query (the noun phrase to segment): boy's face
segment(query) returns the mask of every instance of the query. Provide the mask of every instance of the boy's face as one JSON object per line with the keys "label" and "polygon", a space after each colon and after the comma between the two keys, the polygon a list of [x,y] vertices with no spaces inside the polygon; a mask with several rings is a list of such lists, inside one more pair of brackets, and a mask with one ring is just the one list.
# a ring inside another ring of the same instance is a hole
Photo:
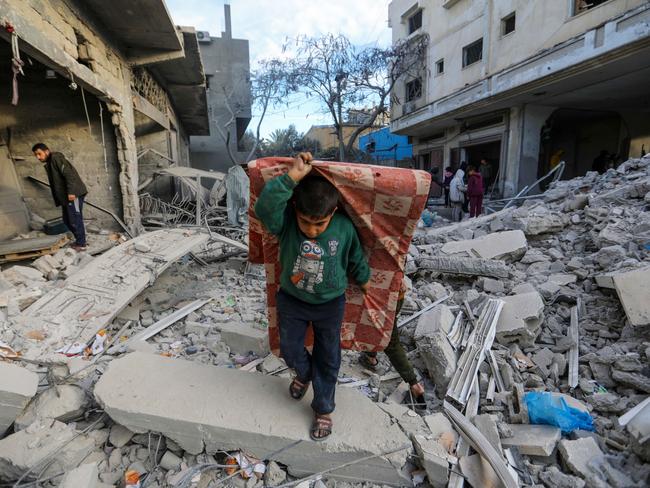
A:
{"label": "boy's face", "polygon": [[34,154],[38,160],[42,162],[46,162],[50,154],[50,150],[48,149],[45,150],[41,149],[37,149],[34,153]]}
{"label": "boy's face", "polygon": [[323,217],[316,217],[308,216],[296,210],[297,223],[301,232],[308,238],[313,239],[317,237],[324,232],[327,228],[336,210],[336,207],[333,212],[327,216]]}

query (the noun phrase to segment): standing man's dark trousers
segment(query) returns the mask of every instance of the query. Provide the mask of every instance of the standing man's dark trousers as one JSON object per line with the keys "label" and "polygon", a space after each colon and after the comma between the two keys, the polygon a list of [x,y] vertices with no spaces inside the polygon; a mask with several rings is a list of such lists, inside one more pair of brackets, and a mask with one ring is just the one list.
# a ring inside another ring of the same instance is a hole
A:
{"label": "standing man's dark trousers", "polygon": [[75,200],[64,203],[62,215],[64,223],[73,234],[76,240],[75,244],[84,247],[86,246],[86,238],[82,212],[84,200],[84,196],[75,197]]}
{"label": "standing man's dark trousers", "polygon": [[[311,406],[317,414],[329,414],[335,410],[335,392],[341,360],[340,332],[345,306],[345,295],[321,304],[308,304],[280,290],[277,295],[277,306],[280,334],[280,347],[282,356],[289,367],[295,369],[299,381],[303,383],[313,382],[314,397]],[[312,355],[305,348],[305,335],[310,321],[315,335]]]}

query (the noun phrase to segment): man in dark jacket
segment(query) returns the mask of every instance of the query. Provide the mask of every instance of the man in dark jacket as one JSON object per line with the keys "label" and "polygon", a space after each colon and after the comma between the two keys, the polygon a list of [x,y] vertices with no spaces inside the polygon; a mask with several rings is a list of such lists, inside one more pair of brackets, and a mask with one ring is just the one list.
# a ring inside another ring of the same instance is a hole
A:
{"label": "man in dark jacket", "polygon": [[86,246],[85,231],[82,212],[84,200],[87,190],[77,171],[61,152],[52,152],[44,143],[36,143],[32,149],[34,154],[45,166],[53,198],[56,206],[62,206],[62,216],[65,224],[75,236],[76,242],[71,246],[78,251],[85,250]]}

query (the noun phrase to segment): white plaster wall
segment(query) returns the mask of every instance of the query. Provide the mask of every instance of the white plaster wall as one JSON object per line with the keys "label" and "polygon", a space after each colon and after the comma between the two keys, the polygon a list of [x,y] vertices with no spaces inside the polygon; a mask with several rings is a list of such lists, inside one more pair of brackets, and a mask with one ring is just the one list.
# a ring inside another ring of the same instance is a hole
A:
{"label": "white plaster wall", "polygon": [[[402,19],[403,14],[416,5],[424,9],[422,30],[430,35],[430,43],[427,58],[428,79],[424,96],[416,105],[420,107],[440,99],[549,48],[597,27],[614,17],[646,3],[648,0],[611,0],[597,7],[577,15],[572,15],[573,0],[461,0],[449,9],[443,7],[444,0],[393,0],[389,6],[389,21],[392,28],[393,42],[406,38],[408,34],[408,22]],[[483,60],[462,69],[462,48],[482,37],[484,41]],[[516,30],[507,36],[501,36],[501,18],[516,11]],[[442,58],[445,60],[445,74],[435,76],[435,62]],[[403,98],[404,86],[397,88],[399,97]]]}

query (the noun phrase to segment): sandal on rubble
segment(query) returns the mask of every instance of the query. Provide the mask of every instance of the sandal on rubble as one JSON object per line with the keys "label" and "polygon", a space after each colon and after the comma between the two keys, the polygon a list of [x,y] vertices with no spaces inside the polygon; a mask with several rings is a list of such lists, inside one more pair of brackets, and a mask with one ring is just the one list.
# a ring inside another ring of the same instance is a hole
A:
{"label": "sandal on rubble", "polygon": [[296,378],[294,378],[289,386],[290,395],[293,399],[297,400],[301,400],[305,395],[309,387],[309,382],[304,383],[300,381]]}
{"label": "sandal on rubble", "polygon": [[327,414],[315,414],[314,421],[310,430],[310,438],[315,441],[319,442],[324,440],[330,436],[332,432],[332,427],[333,423],[331,417]]}
{"label": "sandal on rubble", "polygon": [[378,370],[379,365],[379,361],[377,357],[368,354],[364,352],[360,352],[359,361],[361,365],[374,372]]}

